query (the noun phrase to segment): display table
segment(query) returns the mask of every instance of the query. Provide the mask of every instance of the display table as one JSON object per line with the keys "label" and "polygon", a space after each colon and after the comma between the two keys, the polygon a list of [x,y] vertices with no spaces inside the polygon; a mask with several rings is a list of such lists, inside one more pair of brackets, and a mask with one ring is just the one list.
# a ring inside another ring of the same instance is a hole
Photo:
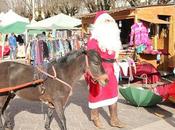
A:
{"label": "display table", "polygon": [[147,62],[151,64],[155,67],[157,68],[159,64],[158,65],[157,59],[157,55],[148,54],[144,53],[140,53],[138,57],[138,60],[142,62]]}
{"label": "display table", "polygon": [[[167,56],[170,54],[168,52],[162,49],[160,49],[158,50],[144,51],[143,53],[139,53],[137,58],[138,58],[139,61],[143,61],[147,62],[151,64],[155,67],[158,68],[159,65],[160,67],[160,64],[166,64],[166,60],[165,62],[163,56]],[[162,69],[165,68],[167,68],[167,65],[164,66],[166,67],[162,67]]]}
{"label": "display table", "polygon": [[129,57],[133,59],[134,55],[134,50],[120,50],[119,55],[119,59],[126,59],[124,58]]}

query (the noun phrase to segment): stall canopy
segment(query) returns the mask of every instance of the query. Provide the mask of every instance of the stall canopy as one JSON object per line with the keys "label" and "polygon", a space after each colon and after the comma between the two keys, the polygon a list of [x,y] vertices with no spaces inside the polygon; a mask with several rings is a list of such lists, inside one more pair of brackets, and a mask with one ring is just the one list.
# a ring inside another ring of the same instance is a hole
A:
{"label": "stall canopy", "polygon": [[12,33],[13,32],[17,34],[20,34],[25,32],[25,28],[28,23],[23,22],[19,21],[15,21],[17,22],[11,24],[4,27],[5,26],[1,27],[3,26],[0,27],[0,32],[5,33]]}
{"label": "stall canopy", "polygon": [[17,33],[19,34],[24,32],[25,30],[26,25],[29,24],[29,19],[21,16],[17,14],[11,10],[8,11],[8,12],[1,17],[0,18],[0,32],[5,33],[10,33],[12,32]]}
{"label": "stall canopy", "polygon": [[158,16],[145,14],[139,14],[137,15],[138,19],[140,19],[144,21],[145,21],[156,24],[169,24],[169,22],[158,18]]}
{"label": "stall canopy", "polygon": [[0,22],[1,22],[5,14],[6,13],[2,12],[0,14]]}
{"label": "stall canopy", "polygon": [[70,29],[75,27],[79,25],[81,25],[81,20],[80,20],[76,18],[74,18],[70,16],[69,16],[61,13],[55,16],[53,16],[49,18],[42,20],[38,22],[27,25],[26,27],[28,30],[33,29],[37,30],[42,29],[52,29],[50,30],[55,29]]}

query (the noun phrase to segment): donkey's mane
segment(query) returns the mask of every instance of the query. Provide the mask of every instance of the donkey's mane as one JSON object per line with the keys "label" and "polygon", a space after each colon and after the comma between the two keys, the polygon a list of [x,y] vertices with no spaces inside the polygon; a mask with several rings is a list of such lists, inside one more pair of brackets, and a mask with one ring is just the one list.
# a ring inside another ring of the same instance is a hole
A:
{"label": "donkey's mane", "polygon": [[64,64],[69,64],[73,62],[76,58],[82,54],[83,54],[82,51],[83,50],[75,50],[77,51],[72,51],[68,53],[64,56],[56,60],[57,63]]}

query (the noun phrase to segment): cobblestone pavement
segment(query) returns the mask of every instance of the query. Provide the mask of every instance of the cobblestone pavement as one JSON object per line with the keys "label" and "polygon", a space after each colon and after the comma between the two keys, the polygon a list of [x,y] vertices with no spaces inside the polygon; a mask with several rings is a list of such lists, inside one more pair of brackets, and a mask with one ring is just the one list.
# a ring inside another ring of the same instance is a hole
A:
{"label": "cobblestone pavement", "polygon": [[[158,105],[155,107],[143,108],[139,108],[132,106],[126,101],[125,101],[121,95],[120,96],[118,105],[119,109],[118,113],[121,120],[127,124],[127,128],[123,128],[120,130],[155,130],[160,129],[175,130],[175,105],[170,103],[162,104]],[[44,126],[46,113],[47,109],[45,106],[40,103],[36,102],[32,102],[16,97],[10,104],[8,110],[11,115],[11,119],[15,118],[14,119],[15,127],[14,125],[14,130],[44,130]],[[67,120],[67,124],[68,130],[97,130],[92,123],[89,118],[89,110],[87,104],[87,93],[88,91],[84,80],[80,80],[79,82],[74,85],[73,95],[72,95],[65,111],[66,118]],[[120,128],[112,128],[109,124],[108,110],[107,106],[102,109],[100,109],[101,117],[105,127],[105,130],[117,130]],[[60,129],[57,123],[58,119],[56,113],[54,113],[54,118],[51,124],[51,129],[54,130],[60,130]]]}

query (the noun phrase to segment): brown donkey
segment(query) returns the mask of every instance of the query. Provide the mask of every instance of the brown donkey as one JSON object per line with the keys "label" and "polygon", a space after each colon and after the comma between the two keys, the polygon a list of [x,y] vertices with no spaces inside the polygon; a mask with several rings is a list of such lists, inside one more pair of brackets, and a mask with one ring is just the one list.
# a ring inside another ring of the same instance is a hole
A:
{"label": "brown donkey", "polygon": [[[60,123],[61,130],[67,130],[66,125],[66,119],[64,114],[65,106],[71,94],[72,90],[71,85],[80,78],[87,68],[91,74],[94,79],[101,84],[106,84],[107,80],[104,75],[106,74],[102,66],[102,62],[101,58],[98,53],[92,50],[86,51],[81,49],[78,51],[74,51],[59,59],[55,60],[48,64],[47,74],[52,76],[46,76],[42,84],[46,90],[42,94],[40,90],[39,84],[33,84],[28,86],[24,88],[19,88],[15,90],[2,92],[0,94],[0,130],[5,130],[5,128],[12,130],[13,128],[12,124],[9,118],[5,113],[6,108],[8,105],[10,100],[16,95],[22,98],[33,101],[42,101],[46,102],[49,108],[45,125],[46,130],[50,130],[50,125],[52,118],[53,111],[56,110],[59,119],[61,124]],[[32,66],[10,61],[0,63],[0,90],[3,90],[4,88],[8,88],[12,86],[17,86],[31,82],[34,78],[34,67]],[[5,118],[5,124],[2,123],[2,117],[3,113]],[[66,83],[63,83],[55,79],[60,79]]]}

